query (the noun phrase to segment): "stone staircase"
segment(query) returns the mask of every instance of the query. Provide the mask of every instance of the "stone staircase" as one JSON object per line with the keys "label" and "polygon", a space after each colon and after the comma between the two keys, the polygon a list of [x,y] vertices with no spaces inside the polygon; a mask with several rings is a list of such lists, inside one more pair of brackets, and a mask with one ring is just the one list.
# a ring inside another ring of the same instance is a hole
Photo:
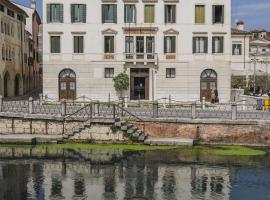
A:
{"label": "stone staircase", "polygon": [[129,137],[129,138],[134,141],[145,142],[143,141],[147,138],[147,134],[142,130],[136,126],[125,121],[117,121],[119,122],[115,122],[115,126],[120,129],[120,130],[124,132],[125,137]]}

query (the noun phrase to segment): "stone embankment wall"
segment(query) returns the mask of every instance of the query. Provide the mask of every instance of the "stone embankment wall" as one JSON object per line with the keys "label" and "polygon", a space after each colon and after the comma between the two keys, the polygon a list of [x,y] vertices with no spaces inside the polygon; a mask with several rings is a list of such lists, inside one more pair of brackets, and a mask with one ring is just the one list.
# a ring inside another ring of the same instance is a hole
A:
{"label": "stone embankment wall", "polygon": [[265,121],[258,122],[254,121],[229,121],[214,120],[208,119],[210,120],[191,120],[187,121],[185,120],[161,122],[147,122],[145,125],[145,131],[149,137],[158,138],[190,138],[196,140],[200,143],[208,143],[231,144],[239,144],[262,145],[270,145],[270,125]]}

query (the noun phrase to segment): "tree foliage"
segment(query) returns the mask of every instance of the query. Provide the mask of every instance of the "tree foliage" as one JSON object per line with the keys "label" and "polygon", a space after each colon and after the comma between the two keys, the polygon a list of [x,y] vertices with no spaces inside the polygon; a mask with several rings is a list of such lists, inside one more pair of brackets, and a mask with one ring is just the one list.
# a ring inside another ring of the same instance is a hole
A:
{"label": "tree foliage", "polygon": [[121,96],[123,92],[128,90],[129,88],[129,76],[124,72],[117,75],[118,76],[113,77],[114,85],[115,90],[121,94]]}

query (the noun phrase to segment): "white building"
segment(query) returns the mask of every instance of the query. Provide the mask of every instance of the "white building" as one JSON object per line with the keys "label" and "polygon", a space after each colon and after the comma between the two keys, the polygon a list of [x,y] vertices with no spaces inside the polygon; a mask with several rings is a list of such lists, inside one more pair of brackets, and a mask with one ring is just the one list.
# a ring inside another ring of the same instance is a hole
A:
{"label": "white building", "polygon": [[231,0],[225,0],[101,0],[78,0],[75,5],[73,0],[43,0],[43,80],[43,93],[51,98],[60,99],[77,99],[83,96],[93,99],[107,101],[109,96],[113,100],[118,98],[113,86],[112,77],[121,72],[126,71],[130,77],[130,88],[128,95],[130,100],[155,100],[170,96],[174,99],[182,101],[191,101],[198,100],[203,96],[210,99],[212,89],[218,87],[220,101],[225,102],[230,100],[231,53]]}

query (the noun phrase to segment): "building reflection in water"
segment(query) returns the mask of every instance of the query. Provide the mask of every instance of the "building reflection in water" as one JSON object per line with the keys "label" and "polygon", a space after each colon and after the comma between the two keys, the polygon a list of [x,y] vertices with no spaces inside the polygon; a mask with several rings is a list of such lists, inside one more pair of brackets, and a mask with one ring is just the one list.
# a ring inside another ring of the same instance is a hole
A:
{"label": "building reflection in water", "polygon": [[[230,186],[229,169],[221,167],[217,168],[200,165],[167,164],[159,162],[152,162],[139,155],[126,157],[121,155],[117,162],[111,162],[110,157],[106,153],[106,159],[97,161],[93,159],[61,159],[55,160],[45,159],[31,159],[16,161],[7,159],[0,162],[0,199],[7,200],[33,199],[42,200],[57,200],[61,199],[74,200],[84,200],[88,199],[95,200],[116,200],[143,199],[152,200],[203,199],[217,199],[221,200],[229,199]],[[101,159],[96,153],[95,158]]]}

